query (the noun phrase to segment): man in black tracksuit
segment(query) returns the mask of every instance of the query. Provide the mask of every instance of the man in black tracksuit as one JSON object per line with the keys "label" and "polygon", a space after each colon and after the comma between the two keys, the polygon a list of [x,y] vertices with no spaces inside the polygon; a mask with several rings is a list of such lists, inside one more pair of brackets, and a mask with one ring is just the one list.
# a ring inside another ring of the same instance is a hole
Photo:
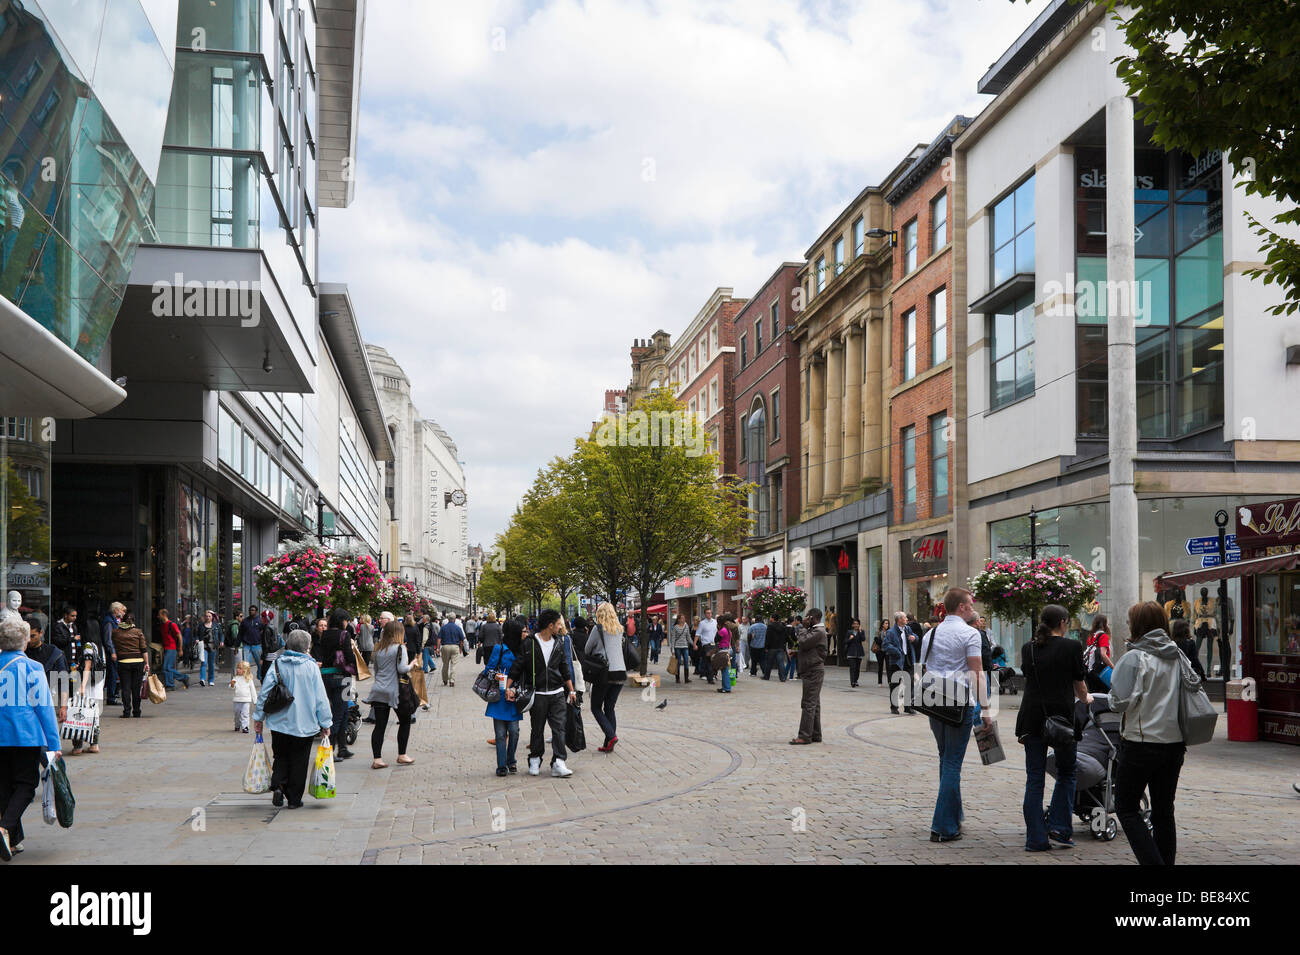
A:
{"label": "man in black tracksuit", "polygon": [[576,701],[569,644],[566,639],[556,639],[556,633],[560,616],[557,610],[546,609],[539,615],[535,634],[523,643],[509,674],[508,688],[520,685],[534,690],[534,698],[531,708],[531,729],[529,753],[529,775],[538,775],[545,748],[545,728],[550,723],[552,738],[552,776],[564,778],[573,774],[564,763],[567,753],[565,743],[567,704]]}

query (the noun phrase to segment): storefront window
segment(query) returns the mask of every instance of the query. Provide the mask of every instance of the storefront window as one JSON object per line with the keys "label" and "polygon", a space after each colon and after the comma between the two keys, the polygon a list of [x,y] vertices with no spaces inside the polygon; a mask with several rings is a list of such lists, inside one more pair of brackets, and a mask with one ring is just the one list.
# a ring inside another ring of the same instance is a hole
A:
{"label": "storefront window", "polygon": [[51,617],[50,561],[51,451],[40,418],[0,418],[0,475],[4,476],[0,489],[0,520],[3,524],[3,532],[0,536],[0,565],[5,568],[5,594],[15,590],[21,595],[20,614],[42,613]]}
{"label": "storefront window", "polygon": [[[1255,652],[1266,654],[1277,654],[1282,652],[1283,640],[1282,640],[1284,612],[1282,604],[1281,576],[1275,574],[1259,576],[1256,587],[1255,628]],[[1290,584],[1287,589],[1288,597],[1294,594],[1294,584]]]}

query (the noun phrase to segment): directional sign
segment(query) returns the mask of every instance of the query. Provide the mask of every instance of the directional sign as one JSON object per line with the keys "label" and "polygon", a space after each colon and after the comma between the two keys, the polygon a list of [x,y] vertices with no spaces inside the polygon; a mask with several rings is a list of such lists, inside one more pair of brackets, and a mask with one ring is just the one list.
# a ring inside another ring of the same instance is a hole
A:
{"label": "directional sign", "polygon": [[[1186,554],[1193,555],[1218,554],[1219,543],[1217,535],[1187,539],[1186,545]],[[1230,551],[1237,549],[1236,534],[1226,534],[1226,548]]]}
{"label": "directional sign", "polygon": [[[1202,568],[1212,568],[1220,565],[1221,561],[1217,554],[1206,554],[1201,556],[1201,564]],[[1227,563],[1233,563],[1241,561],[1241,555],[1240,551],[1230,551],[1227,552]]]}

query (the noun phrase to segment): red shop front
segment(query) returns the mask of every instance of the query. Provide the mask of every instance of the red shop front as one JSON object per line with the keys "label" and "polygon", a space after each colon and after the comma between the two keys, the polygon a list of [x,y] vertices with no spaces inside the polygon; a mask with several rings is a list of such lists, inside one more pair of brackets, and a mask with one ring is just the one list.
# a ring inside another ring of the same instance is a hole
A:
{"label": "red shop front", "polygon": [[1259,739],[1300,744],[1300,533],[1300,497],[1270,502],[1238,506],[1235,517],[1236,544],[1242,554],[1240,562],[1194,572],[1164,575],[1160,580],[1175,587],[1228,577],[1241,577],[1241,657],[1243,678],[1253,682],[1254,696],[1258,704]]}

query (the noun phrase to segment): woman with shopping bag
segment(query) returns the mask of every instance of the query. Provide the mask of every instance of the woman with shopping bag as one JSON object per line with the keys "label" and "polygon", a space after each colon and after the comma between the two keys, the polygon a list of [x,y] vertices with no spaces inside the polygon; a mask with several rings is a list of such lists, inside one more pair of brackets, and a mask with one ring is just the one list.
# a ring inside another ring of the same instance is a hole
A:
{"label": "woman with shopping bag", "polygon": [[34,798],[39,781],[42,756],[48,752],[55,761],[61,759],[61,741],[49,685],[42,664],[26,656],[25,650],[30,634],[30,626],[16,613],[6,611],[0,621],[0,700],[12,701],[10,705],[0,706],[0,861],[9,861],[15,853],[23,851],[24,832],[20,818]]}
{"label": "woman with shopping bag", "polygon": [[79,672],[80,684],[70,701],[67,716],[62,725],[62,735],[73,742],[72,756],[80,755],[84,751],[93,754],[99,753],[100,722],[103,710],[106,663],[103,648],[97,643],[88,639],[74,642],[74,665]]}
{"label": "woman with shopping bag", "polygon": [[260,735],[267,728],[271,730],[273,761],[271,782],[273,805],[300,808],[318,737],[328,746],[333,715],[320,670],[310,655],[311,637],[306,631],[294,630],[288,636],[285,648],[268,671],[254,708],[254,731]]}

